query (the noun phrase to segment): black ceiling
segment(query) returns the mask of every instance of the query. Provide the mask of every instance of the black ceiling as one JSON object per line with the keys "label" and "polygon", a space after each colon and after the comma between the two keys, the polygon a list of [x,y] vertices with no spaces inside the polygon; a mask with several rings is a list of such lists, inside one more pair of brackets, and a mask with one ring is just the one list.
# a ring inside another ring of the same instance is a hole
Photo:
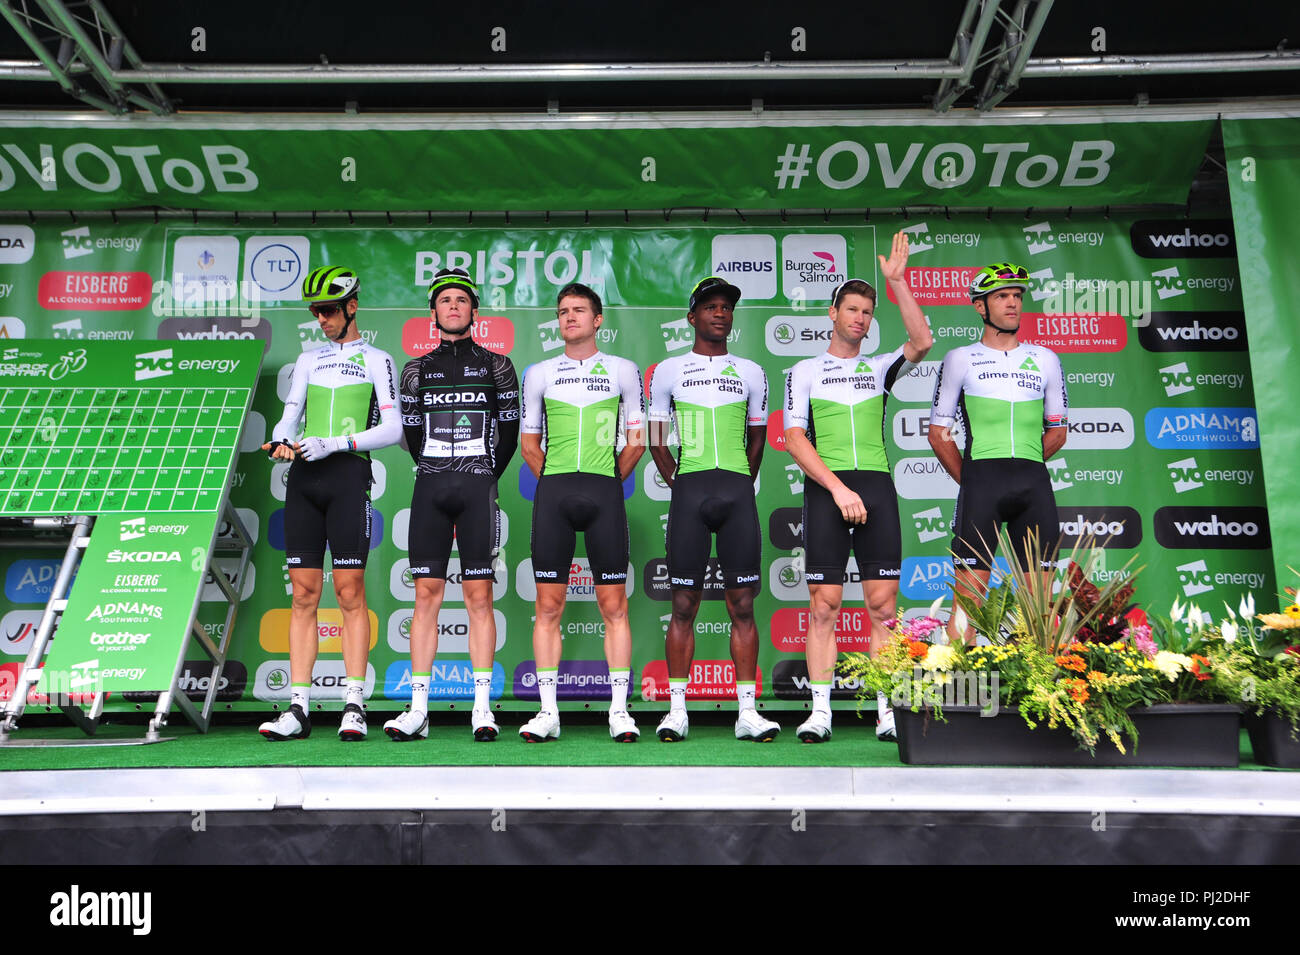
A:
{"label": "black ceiling", "polygon": [[[101,0],[141,58],[153,66],[190,66],[346,64],[477,64],[683,62],[705,64],[761,62],[943,60],[949,57],[965,1],[951,0],[919,4],[824,0],[809,4],[638,2],[495,3],[473,6],[421,3],[371,3],[322,0],[309,4],[240,0],[201,5],[141,0]],[[559,82],[370,84],[348,81],[315,85],[159,84],[180,111],[343,111],[351,102],[359,112],[497,110],[597,110],[750,109],[757,98],[765,108],[930,108],[938,79],[802,81],[755,79],[728,81]],[[1057,0],[1032,51],[1033,58],[1098,56],[1094,48],[1104,30],[1105,56],[1127,56],[1272,51],[1300,41],[1300,4],[1294,0],[1212,5],[1181,2],[1075,2]],[[1300,70],[1251,73],[1195,72],[1179,76],[1028,78],[999,107],[1201,102],[1295,96],[1300,90]],[[0,100],[6,110],[86,108],[54,83],[0,78]],[[0,22],[0,61],[36,61],[33,52],[11,27]],[[987,64],[975,73],[974,88],[953,105],[958,109],[973,107]],[[806,30],[806,51],[791,51],[791,30]],[[985,48],[987,56],[1001,40],[1004,26],[995,23]],[[505,52],[492,50],[494,28],[505,29]],[[38,29],[38,35],[54,53],[59,45],[51,31]],[[12,9],[36,9],[36,0],[5,0]],[[206,50],[194,50],[194,29],[203,28]],[[66,7],[88,18],[87,5],[68,2]],[[79,80],[88,91],[101,92],[88,75]]]}

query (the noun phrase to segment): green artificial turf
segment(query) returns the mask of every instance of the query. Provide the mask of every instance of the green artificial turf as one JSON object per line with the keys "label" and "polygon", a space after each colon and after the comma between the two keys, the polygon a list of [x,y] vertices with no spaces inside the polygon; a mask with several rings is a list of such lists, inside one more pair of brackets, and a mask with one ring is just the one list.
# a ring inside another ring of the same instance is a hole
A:
{"label": "green artificial turf", "polygon": [[[252,724],[218,726],[204,736],[196,733],[180,719],[163,733],[174,740],[153,745],[38,748],[0,747],[0,770],[318,766],[627,766],[902,767],[896,745],[875,740],[874,721],[843,714],[837,719],[833,741],[820,745],[802,744],[795,736],[793,719],[773,743],[737,742],[730,723],[692,723],[687,741],[665,744],[654,738],[654,722],[641,715],[643,738],[635,744],[618,744],[610,740],[605,723],[565,722],[560,739],[541,744],[526,744],[517,735],[518,720],[503,722],[501,738],[492,743],[474,743],[466,721],[432,724],[428,740],[395,744],[383,734],[380,723],[372,723],[367,741],[342,744],[336,736],[337,717],[322,713],[314,723],[310,739],[277,743],[262,739]],[[68,726],[41,726],[19,730],[14,739],[87,740],[80,731]],[[94,739],[142,739],[143,725],[118,724],[101,726]],[[1268,769],[1254,762],[1247,737],[1243,731],[1241,769]]]}

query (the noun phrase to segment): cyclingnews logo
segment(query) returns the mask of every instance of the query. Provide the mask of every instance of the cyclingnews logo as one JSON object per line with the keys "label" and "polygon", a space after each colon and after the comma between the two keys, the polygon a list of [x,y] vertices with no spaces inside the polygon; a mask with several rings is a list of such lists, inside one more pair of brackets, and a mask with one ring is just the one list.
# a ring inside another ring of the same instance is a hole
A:
{"label": "cyclingnews logo", "polygon": [[[612,690],[612,684],[607,663],[603,660],[561,660],[556,677],[556,700],[609,700]],[[540,700],[540,694],[537,687],[535,660],[527,659],[516,666],[513,675],[513,690],[516,700]],[[631,669],[629,675],[629,690],[636,685],[636,669]]]}

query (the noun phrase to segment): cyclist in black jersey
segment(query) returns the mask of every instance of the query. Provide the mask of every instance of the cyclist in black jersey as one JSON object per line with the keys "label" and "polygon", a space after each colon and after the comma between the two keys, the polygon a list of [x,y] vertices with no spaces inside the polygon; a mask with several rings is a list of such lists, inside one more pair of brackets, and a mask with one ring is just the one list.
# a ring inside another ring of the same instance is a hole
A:
{"label": "cyclist in black jersey", "polygon": [[500,520],[496,488],[517,447],[520,418],[519,382],[510,359],[475,344],[471,335],[479,304],[477,288],[464,269],[442,269],[429,288],[430,310],[441,336],[436,349],[405,364],[400,378],[404,441],[417,466],[409,529],[410,568],[417,589],[411,629],[411,710],[386,723],[384,729],[394,741],[407,741],[428,736],[427,702],[431,669],[438,647],[438,619],[444,596],[453,537],[458,549],[463,597],[469,619],[469,651],[474,678],[474,704],[470,719],[475,741],[492,741],[500,732],[491,712],[490,695],[496,639],[492,589],[499,539]]}

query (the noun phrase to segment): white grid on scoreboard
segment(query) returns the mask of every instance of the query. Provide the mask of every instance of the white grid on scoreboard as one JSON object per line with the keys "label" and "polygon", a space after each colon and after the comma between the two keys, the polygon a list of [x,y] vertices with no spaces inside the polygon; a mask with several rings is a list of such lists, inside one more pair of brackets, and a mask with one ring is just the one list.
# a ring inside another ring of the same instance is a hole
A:
{"label": "white grid on scoreboard", "polygon": [[250,391],[246,388],[174,387],[11,387],[0,391],[0,515],[85,514],[144,511],[205,512],[219,508],[231,460],[237,450]]}

